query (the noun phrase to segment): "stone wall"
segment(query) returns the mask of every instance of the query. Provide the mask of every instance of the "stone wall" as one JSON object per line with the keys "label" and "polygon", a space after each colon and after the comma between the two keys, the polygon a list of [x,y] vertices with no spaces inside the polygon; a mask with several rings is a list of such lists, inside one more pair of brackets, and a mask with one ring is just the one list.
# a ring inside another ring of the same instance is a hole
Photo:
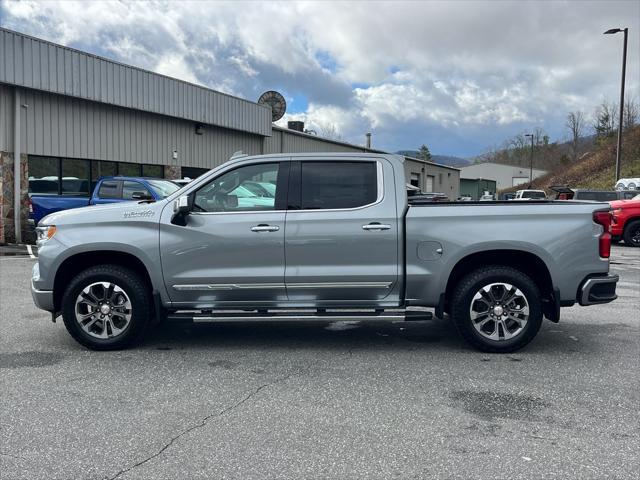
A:
{"label": "stone wall", "polygon": [[[0,243],[15,243],[14,219],[13,196],[14,177],[13,170],[13,153],[0,152]],[[22,241],[25,243],[33,241],[33,235],[28,226],[27,220],[29,215],[28,188],[28,164],[26,155],[21,155],[20,170],[21,168],[21,211]]]}
{"label": "stone wall", "polygon": [[181,168],[180,166],[170,165],[166,165],[164,168],[164,174],[166,179],[173,180],[181,179],[182,177],[181,172]]}

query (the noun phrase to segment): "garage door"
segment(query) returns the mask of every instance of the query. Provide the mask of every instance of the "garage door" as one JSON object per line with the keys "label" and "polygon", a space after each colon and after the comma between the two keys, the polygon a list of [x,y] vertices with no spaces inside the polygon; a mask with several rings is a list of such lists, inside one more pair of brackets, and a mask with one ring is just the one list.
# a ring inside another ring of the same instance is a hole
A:
{"label": "garage door", "polygon": [[529,179],[528,177],[513,177],[512,187],[513,186],[522,185],[520,184],[528,183]]}
{"label": "garage door", "polygon": [[434,184],[434,176],[428,175],[427,178],[426,188],[426,192],[433,192]]}

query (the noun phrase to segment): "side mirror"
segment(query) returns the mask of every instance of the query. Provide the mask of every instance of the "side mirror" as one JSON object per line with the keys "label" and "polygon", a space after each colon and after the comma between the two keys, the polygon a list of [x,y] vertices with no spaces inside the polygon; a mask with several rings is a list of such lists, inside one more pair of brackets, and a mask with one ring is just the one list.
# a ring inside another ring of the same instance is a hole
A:
{"label": "side mirror", "polygon": [[186,218],[191,210],[191,203],[188,195],[184,195],[179,197],[174,201],[173,206],[173,214],[171,219],[171,223],[182,226],[186,226]]}
{"label": "side mirror", "polygon": [[146,192],[138,191],[132,193],[132,199],[139,200],[154,200],[153,196]]}

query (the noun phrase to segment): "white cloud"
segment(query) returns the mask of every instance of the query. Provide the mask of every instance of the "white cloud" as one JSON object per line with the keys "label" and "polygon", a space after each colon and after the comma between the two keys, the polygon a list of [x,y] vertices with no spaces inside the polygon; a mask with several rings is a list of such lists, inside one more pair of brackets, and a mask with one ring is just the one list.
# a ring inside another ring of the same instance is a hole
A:
{"label": "white cloud", "polygon": [[339,3],[315,2],[143,2],[103,1],[81,2],[57,1],[44,2],[0,0],[0,22],[5,26],[254,100],[264,89],[280,89],[290,98],[307,98],[307,111],[294,116],[305,120],[310,127],[332,124],[345,139],[362,143],[363,132],[374,130],[383,148],[396,149],[431,141],[435,153],[470,153],[524,128],[542,126],[554,136],[562,136],[563,117],[570,109],[590,110],[604,97],[614,99],[618,96],[621,36],[602,36],[604,29],[627,25],[631,30],[629,41],[628,91],[640,98],[640,67],[639,56],[640,2],[614,1],[533,2],[503,1],[361,2]]}

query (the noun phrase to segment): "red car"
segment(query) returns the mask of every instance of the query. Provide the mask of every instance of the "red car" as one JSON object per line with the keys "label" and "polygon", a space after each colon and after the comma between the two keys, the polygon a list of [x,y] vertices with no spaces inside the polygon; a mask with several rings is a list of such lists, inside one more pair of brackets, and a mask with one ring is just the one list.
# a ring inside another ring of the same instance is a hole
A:
{"label": "red car", "polygon": [[609,202],[613,211],[611,227],[611,234],[614,240],[618,240],[623,239],[626,245],[636,247],[640,247],[640,194],[631,200],[622,200]]}

